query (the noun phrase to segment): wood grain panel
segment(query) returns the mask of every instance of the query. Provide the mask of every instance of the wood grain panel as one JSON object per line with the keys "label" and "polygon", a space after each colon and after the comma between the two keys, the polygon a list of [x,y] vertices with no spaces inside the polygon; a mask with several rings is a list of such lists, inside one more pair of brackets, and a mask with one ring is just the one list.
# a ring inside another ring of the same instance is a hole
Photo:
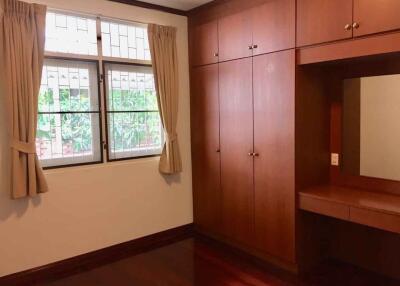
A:
{"label": "wood grain panel", "polygon": [[191,121],[192,155],[192,173],[194,200],[194,220],[196,225],[213,232],[218,232],[220,228],[220,218],[219,213],[221,206],[220,177],[219,128],[219,101],[218,78],[218,64],[205,66],[192,69]]}
{"label": "wood grain panel", "polygon": [[253,55],[258,55],[275,51],[293,48],[295,47],[295,0],[274,0],[268,2],[261,6],[253,8],[252,13],[252,20],[253,42],[258,47],[253,50]]}
{"label": "wood grain panel", "polygon": [[299,65],[315,63],[319,63],[347,59],[354,59],[360,57],[379,55],[398,52],[400,51],[400,33],[390,33],[388,34],[361,38],[319,46],[303,48],[298,50],[297,62]]}
{"label": "wood grain panel", "polygon": [[251,10],[245,10],[245,11],[224,17],[219,20],[219,60],[224,61],[246,57],[252,56],[252,50],[248,47],[252,45],[251,18]]}
{"label": "wood grain panel", "polygon": [[303,46],[332,41],[350,38],[352,37],[352,30],[346,30],[344,26],[352,24],[352,10],[353,0],[297,0],[297,46]]}
{"label": "wood grain panel", "polygon": [[396,215],[363,209],[358,208],[354,207],[350,207],[350,221],[361,224],[397,233],[400,233],[400,215]]}
{"label": "wood grain panel", "polygon": [[295,230],[295,193],[294,170],[294,132],[295,54],[294,50],[291,50],[253,57],[254,125],[254,152],[259,155],[255,157],[254,166],[255,188],[255,235],[257,247],[282,259],[294,262],[295,258],[294,234]]}
{"label": "wood grain panel", "polygon": [[327,184],[329,180],[330,146],[329,138],[330,132],[330,105],[329,98],[326,93],[324,70],[317,66],[298,66],[296,70],[295,123],[295,129],[296,183],[296,189],[300,190],[304,188],[321,184]]}
{"label": "wood grain panel", "polygon": [[400,19],[399,15],[400,7],[400,1],[396,0],[354,0],[354,22],[359,24],[359,28],[355,28],[353,32],[354,36],[361,36],[365,35],[393,30],[400,29]]}
{"label": "wood grain panel", "polygon": [[349,206],[343,204],[316,198],[311,197],[304,195],[300,192],[299,205],[300,209],[332,217],[344,220],[349,220]]}
{"label": "wood grain panel", "polygon": [[220,114],[221,134],[220,138],[221,144],[221,176],[222,198],[222,211],[223,231],[226,236],[240,243],[250,244],[253,228],[253,158],[247,154],[253,152],[253,128],[252,95],[252,58],[247,58],[223,63],[219,65]]}
{"label": "wood grain panel", "polygon": [[195,26],[192,30],[191,34],[192,48],[192,61],[193,65],[202,65],[214,63],[218,62],[218,21],[212,21],[210,22]]}
{"label": "wood grain panel", "polygon": [[360,175],[360,152],[361,148],[360,144],[361,124],[361,79],[359,78],[345,80],[343,83],[343,91],[342,102],[343,100],[342,116],[341,116],[343,123],[341,124],[342,128],[341,153],[341,162],[342,171],[354,175]]}

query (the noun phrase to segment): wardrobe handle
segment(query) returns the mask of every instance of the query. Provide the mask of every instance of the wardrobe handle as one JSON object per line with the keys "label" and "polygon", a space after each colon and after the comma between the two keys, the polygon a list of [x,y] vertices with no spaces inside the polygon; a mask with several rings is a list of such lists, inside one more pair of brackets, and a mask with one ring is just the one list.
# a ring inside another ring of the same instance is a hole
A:
{"label": "wardrobe handle", "polygon": [[249,152],[248,155],[249,156],[254,156],[254,153],[253,152]]}
{"label": "wardrobe handle", "polygon": [[220,55],[216,52],[212,55],[214,55],[214,57],[218,57]]}
{"label": "wardrobe handle", "polygon": [[258,48],[258,45],[256,43],[254,46],[253,44],[253,49],[254,49]]}
{"label": "wardrobe handle", "polygon": [[259,153],[253,153],[254,158],[255,157],[259,157]]}
{"label": "wardrobe handle", "polygon": [[358,29],[360,26],[360,24],[356,22],[354,22],[352,26],[354,29]]}
{"label": "wardrobe handle", "polygon": [[249,45],[248,48],[250,50],[254,49],[253,48],[253,45]]}
{"label": "wardrobe handle", "polygon": [[220,149],[216,149],[216,152],[219,153],[222,151]]}
{"label": "wardrobe handle", "polygon": [[346,24],[344,28],[346,30],[351,30],[352,29],[352,25],[348,24]]}

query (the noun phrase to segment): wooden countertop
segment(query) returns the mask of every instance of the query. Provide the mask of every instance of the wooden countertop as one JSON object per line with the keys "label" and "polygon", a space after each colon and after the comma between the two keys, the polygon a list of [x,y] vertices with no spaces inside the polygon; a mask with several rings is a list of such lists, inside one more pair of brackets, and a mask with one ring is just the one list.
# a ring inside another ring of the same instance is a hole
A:
{"label": "wooden countertop", "polygon": [[327,185],[325,186],[317,186],[300,192],[300,196],[310,197],[318,199],[330,201],[350,206],[383,212],[400,216],[400,196],[379,192],[373,192],[350,188]]}
{"label": "wooden countertop", "polygon": [[325,186],[319,186],[307,189],[299,192],[299,208],[303,210],[352,222],[369,226],[391,232],[400,233],[400,196],[396,195],[379,192],[375,192],[367,191],[351,188],[327,185]]}

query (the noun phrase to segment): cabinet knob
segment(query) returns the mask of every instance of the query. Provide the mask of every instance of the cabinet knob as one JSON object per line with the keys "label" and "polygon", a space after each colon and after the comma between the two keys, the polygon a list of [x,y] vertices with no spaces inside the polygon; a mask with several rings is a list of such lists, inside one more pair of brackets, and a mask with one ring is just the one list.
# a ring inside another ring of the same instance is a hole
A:
{"label": "cabinet knob", "polygon": [[259,157],[259,153],[253,153],[254,158],[255,157]]}
{"label": "cabinet knob", "polygon": [[216,152],[219,153],[222,151],[218,148],[217,150],[216,148]]}
{"label": "cabinet knob", "polygon": [[249,45],[248,48],[250,50],[254,49],[253,48],[253,45]]}
{"label": "cabinet knob", "polygon": [[352,29],[352,25],[348,24],[346,24],[344,28],[346,30],[351,30]]}
{"label": "cabinet knob", "polygon": [[249,156],[253,156],[255,154],[253,152],[249,152],[248,155]]}
{"label": "cabinet knob", "polygon": [[354,22],[352,26],[354,29],[358,29],[360,26],[360,24],[356,22]]}
{"label": "cabinet knob", "polygon": [[256,43],[254,46],[253,44],[253,49],[254,49],[258,48],[258,45]]}
{"label": "cabinet knob", "polygon": [[214,55],[214,57],[218,57],[220,55],[216,52],[212,55]]}

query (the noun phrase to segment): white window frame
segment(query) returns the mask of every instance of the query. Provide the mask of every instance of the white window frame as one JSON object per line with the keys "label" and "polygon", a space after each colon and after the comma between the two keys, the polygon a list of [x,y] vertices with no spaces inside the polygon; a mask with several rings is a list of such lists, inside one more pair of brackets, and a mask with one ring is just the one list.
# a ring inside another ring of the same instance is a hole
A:
{"label": "white window frame", "polygon": [[[147,28],[148,24],[140,22],[108,17],[101,15],[94,15],[88,14],[65,10],[48,8],[48,12],[60,13],[61,14],[94,19],[96,20],[97,41],[98,56],[56,52],[44,51],[45,58],[53,59],[79,61],[86,61],[97,62],[98,67],[99,81],[98,85],[99,87],[100,127],[100,141],[102,146],[101,151],[101,162],[88,162],[69,165],[57,165],[46,167],[44,169],[60,168],[74,166],[103,163],[115,161],[138,159],[148,157],[160,156],[162,154],[152,155],[140,155],[132,157],[117,159],[108,159],[107,132],[108,127],[106,118],[107,114],[105,101],[106,99],[106,91],[104,63],[121,64],[128,64],[142,66],[152,67],[152,63],[151,60],[142,60],[125,58],[107,57],[102,55],[101,30],[101,20],[120,24],[131,25]],[[51,159],[45,161],[59,162],[58,159]],[[164,133],[162,133],[162,138],[164,138]]]}
{"label": "white window frame", "polygon": [[[92,125],[91,127],[93,136],[93,139],[96,135],[99,141],[92,139],[92,145],[93,151],[97,151],[100,152],[100,160],[92,161],[86,160],[91,158],[91,155],[85,155],[70,157],[63,157],[47,159],[40,159],[45,169],[56,168],[60,168],[72,166],[94,164],[99,163],[103,163],[104,155],[102,149],[103,149],[102,136],[102,127],[101,100],[100,87],[99,82],[90,82],[90,85],[94,84],[93,89],[96,89],[97,93],[98,101],[98,111],[95,113],[85,113],[88,114],[98,114],[99,126],[100,127],[96,128]],[[88,60],[79,60],[60,58],[50,57],[52,58],[46,57],[45,60],[54,61],[68,61],[82,63],[88,62],[89,63],[95,65],[95,69],[97,74],[97,80],[99,80],[99,66],[96,61]],[[71,162],[65,163],[66,160]],[[42,113],[39,110],[38,114]],[[73,112],[71,110],[71,115]],[[90,70],[89,73],[90,76]]]}

